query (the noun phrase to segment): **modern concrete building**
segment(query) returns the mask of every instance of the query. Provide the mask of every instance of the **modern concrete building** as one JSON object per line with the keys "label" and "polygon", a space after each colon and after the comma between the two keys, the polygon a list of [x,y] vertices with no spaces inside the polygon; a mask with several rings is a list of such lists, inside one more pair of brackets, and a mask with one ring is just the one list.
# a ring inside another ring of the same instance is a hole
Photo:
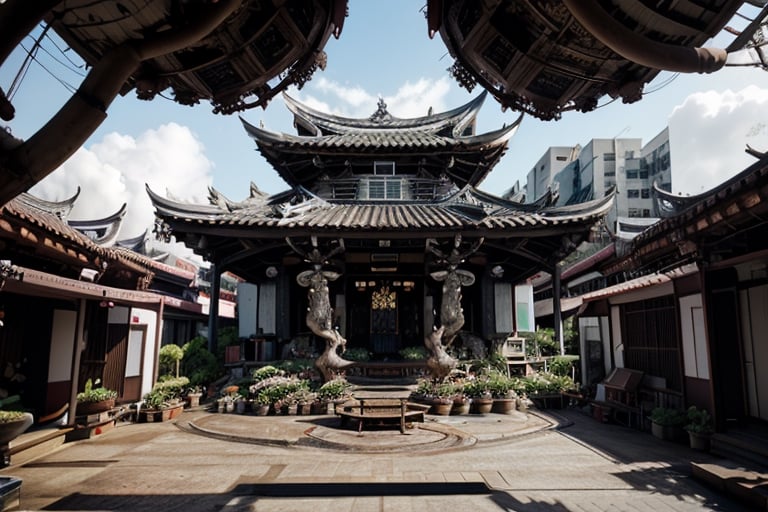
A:
{"label": "modern concrete building", "polygon": [[612,233],[618,233],[617,221],[621,218],[625,220],[635,218],[655,218],[659,216],[651,195],[651,189],[655,181],[664,190],[671,190],[671,179],[669,133],[666,127],[646,145],[642,146],[642,139],[634,138],[593,139],[583,146],[577,145],[570,147],[550,147],[527,175],[525,196],[527,202],[533,202],[550,188],[559,194],[557,205],[575,204],[602,196],[614,186],[618,189],[613,209],[606,219],[606,225]]}

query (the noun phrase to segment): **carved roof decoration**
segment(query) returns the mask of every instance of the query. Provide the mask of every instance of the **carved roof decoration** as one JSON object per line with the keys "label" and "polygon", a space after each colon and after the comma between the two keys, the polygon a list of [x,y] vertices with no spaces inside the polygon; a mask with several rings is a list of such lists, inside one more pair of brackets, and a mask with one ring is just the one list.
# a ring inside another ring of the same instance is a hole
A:
{"label": "carved roof decoration", "polygon": [[125,202],[118,211],[102,219],[84,220],[69,220],[68,224],[82,233],[91,238],[99,245],[105,247],[114,245],[117,240],[119,233],[121,224],[127,210],[127,205]]}
{"label": "carved roof decoration", "polygon": [[613,0],[578,0],[523,2],[512,0],[477,1],[469,0],[428,0],[427,22],[430,38],[438,32],[456,62],[449,70],[461,85],[471,91],[477,84],[488,91],[506,108],[528,113],[544,120],[558,119],[564,111],[574,110],[585,112],[594,110],[602,97],[619,98],[627,104],[642,98],[644,84],[649,82],[663,69],[682,72],[713,72],[725,64],[726,50],[698,48],[721,30],[745,2],[733,0],[664,2]]}
{"label": "carved roof decoration", "polygon": [[367,162],[371,164],[373,160],[388,160],[401,161],[405,158],[417,161],[420,169],[429,177],[436,178],[446,174],[459,188],[468,185],[477,186],[493,168],[507,149],[508,142],[520,125],[522,115],[511,125],[479,135],[474,134],[475,118],[485,98],[485,92],[462,107],[440,114],[429,114],[419,118],[402,119],[389,115],[382,100],[374,116],[361,119],[353,119],[322,113],[301,104],[285,94],[286,105],[293,112],[299,135],[272,132],[241,119],[246,131],[256,142],[259,150],[286,182],[292,187],[301,186],[311,190],[319,180],[347,177],[355,162]]}
{"label": "carved roof decoration", "polygon": [[301,87],[310,79],[317,67],[325,68],[326,56],[323,49],[330,36],[340,37],[346,13],[346,0],[201,0],[195,1],[159,0],[109,0],[98,2],[87,0],[68,0],[59,3],[50,11],[47,20],[55,32],[91,66],[121,46],[141,44],[160,45],[175,33],[182,33],[197,21],[224,12],[225,19],[209,33],[201,33],[197,42],[179,50],[144,60],[125,85],[123,93],[134,88],[139,98],[150,100],[170,86],[173,99],[180,104],[193,105],[207,99],[212,103],[214,112],[227,114],[258,106],[265,107],[269,100],[290,85]]}

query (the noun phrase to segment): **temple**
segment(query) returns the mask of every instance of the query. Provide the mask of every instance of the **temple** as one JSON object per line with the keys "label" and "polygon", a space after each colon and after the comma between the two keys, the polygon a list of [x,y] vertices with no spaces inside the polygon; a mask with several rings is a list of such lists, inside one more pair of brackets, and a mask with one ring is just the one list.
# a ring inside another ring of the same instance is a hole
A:
{"label": "temple", "polygon": [[[318,112],[286,96],[285,101],[294,116],[297,134],[275,133],[243,121],[246,132],[290,189],[268,197],[253,185],[249,198],[237,203],[211,189],[209,205],[183,204],[149,192],[164,230],[213,263],[218,272],[231,271],[258,287],[255,332],[280,342],[311,332],[331,346],[361,347],[380,359],[394,356],[405,347],[420,346],[439,332],[439,344],[449,344],[466,333],[491,342],[518,330],[516,323],[534,321],[515,309],[515,285],[542,268],[551,268],[587,238],[612,205],[612,194],[586,203],[553,208],[551,192],[532,204],[514,203],[477,189],[504,153],[520,121],[487,133],[475,133],[475,120],[485,98],[485,92],[458,109],[411,119],[393,117],[382,100],[370,118],[350,119]],[[241,307],[240,316],[250,314]]]}

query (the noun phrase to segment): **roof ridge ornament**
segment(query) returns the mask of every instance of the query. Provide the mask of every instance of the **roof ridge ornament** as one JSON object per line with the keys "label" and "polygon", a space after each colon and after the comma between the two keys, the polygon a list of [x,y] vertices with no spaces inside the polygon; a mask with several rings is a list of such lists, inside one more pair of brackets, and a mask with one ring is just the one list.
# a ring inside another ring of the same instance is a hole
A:
{"label": "roof ridge ornament", "polygon": [[387,105],[381,95],[378,100],[376,112],[369,117],[369,120],[374,122],[383,123],[391,121],[393,117],[387,110]]}

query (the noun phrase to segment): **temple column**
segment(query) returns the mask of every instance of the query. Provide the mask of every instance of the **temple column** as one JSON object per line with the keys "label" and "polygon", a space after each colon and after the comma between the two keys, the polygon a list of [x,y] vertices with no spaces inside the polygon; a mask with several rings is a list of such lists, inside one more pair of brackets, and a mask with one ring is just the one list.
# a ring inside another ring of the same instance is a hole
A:
{"label": "temple column", "polygon": [[219,305],[220,286],[221,274],[220,270],[217,266],[212,264],[211,267],[211,290],[209,307],[208,330],[208,350],[215,355],[218,342],[218,327]]}

